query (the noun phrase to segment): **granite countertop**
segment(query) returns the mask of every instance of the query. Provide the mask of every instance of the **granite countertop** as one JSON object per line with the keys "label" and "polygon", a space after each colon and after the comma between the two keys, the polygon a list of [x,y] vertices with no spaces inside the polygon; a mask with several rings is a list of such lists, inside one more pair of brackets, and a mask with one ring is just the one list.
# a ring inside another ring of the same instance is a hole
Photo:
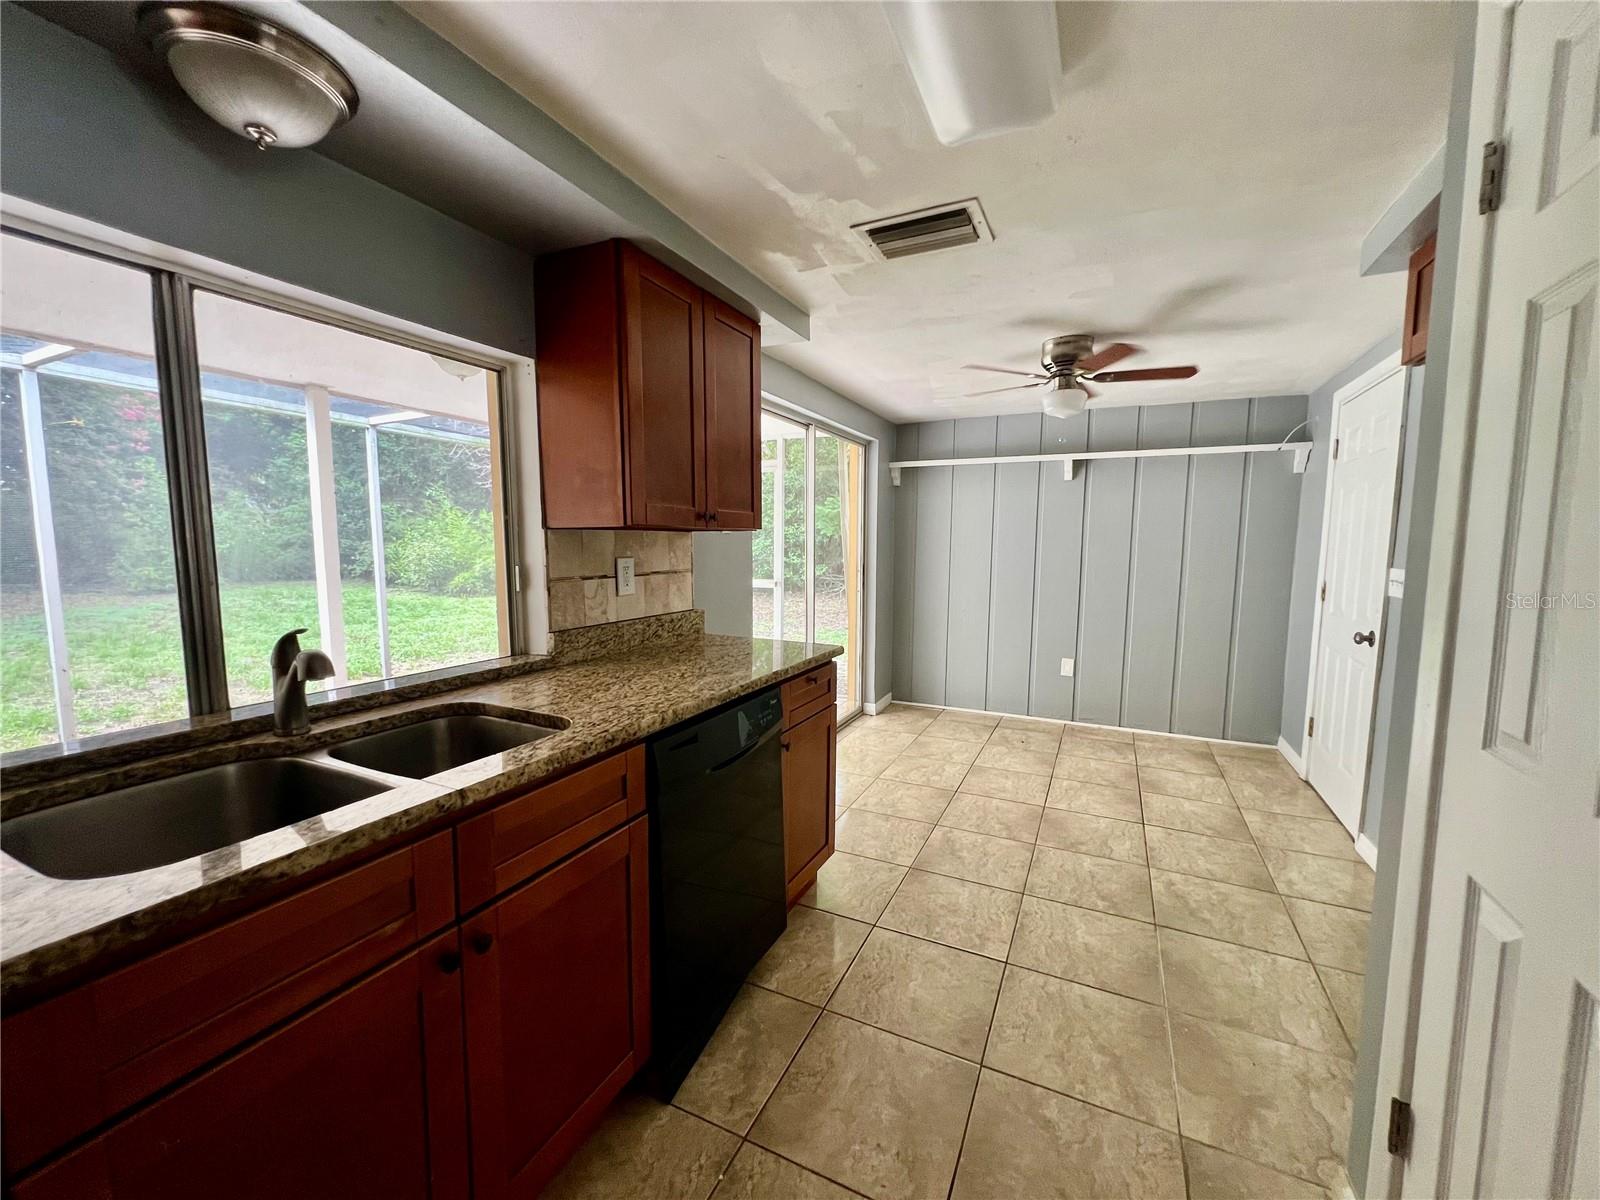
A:
{"label": "granite countertop", "polygon": [[2,801],[7,816],[217,763],[313,751],[355,735],[408,724],[421,709],[542,714],[568,723],[557,733],[421,781],[411,782],[301,822],[187,860],[132,874],[84,880],[53,879],[0,852],[0,999],[13,1002],[45,989],[57,977],[90,973],[98,964],[118,959],[169,927],[197,922],[210,910],[394,839],[444,817],[638,741],[688,718],[826,662],[843,651],[838,646],[696,634],[670,641],[632,646],[603,656],[313,722],[309,734],[288,738],[259,734],[129,762],[9,792]]}

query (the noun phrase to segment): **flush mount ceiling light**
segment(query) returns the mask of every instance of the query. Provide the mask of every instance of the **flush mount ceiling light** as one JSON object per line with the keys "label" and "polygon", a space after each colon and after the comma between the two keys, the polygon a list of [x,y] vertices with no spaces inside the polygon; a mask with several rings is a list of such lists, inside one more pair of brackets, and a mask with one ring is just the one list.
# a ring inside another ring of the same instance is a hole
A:
{"label": "flush mount ceiling light", "polygon": [[138,28],[154,50],[164,55],[179,84],[199,107],[220,124],[261,147],[298,148],[314,144],[355,113],[358,100],[354,85],[338,64],[301,37],[248,13],[210,3],[146,5],[138,11]]}

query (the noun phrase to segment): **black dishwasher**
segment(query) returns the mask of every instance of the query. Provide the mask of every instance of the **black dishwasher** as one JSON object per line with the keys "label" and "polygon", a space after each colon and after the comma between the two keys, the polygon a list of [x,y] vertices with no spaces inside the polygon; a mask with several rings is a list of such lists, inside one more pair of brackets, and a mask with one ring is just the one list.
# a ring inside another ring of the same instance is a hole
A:
{"label": "black dishwasher", "polygon": [[670,1099],[698,1057],[752,967],[786,928],[786,910],[780,741],[781,705],[777,688],[735,703],[656,737],[648,742],[650,839],[652,1020],[653,1060],[647,1079],[661,1098]]}

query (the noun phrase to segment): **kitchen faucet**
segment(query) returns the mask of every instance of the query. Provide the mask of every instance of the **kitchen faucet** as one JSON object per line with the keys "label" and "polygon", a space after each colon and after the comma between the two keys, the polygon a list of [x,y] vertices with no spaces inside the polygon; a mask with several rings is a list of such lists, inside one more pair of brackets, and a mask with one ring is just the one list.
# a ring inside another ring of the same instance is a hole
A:
{"label": "kitchen faucet", "polygon": [[302,650],[297,637],[307,632],[305,627],[288,632],[278,639],[273,648],[270,659],[272,682],[275,733],[282,736],[308,732],[309,724],[305,688],[308,681],[327,679],[335,674],[336,669],[330,658],[320,650]]}

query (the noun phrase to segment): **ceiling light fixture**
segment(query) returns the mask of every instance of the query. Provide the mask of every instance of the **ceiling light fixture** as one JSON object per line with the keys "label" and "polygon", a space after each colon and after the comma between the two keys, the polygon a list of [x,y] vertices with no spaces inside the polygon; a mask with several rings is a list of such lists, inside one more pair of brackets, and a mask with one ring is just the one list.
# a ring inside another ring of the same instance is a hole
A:
{"label": "ceiling light fixture", "polygon": [[1046,415],[1060,419],[1064,419],[1084,412],[1090,398],[1088,393],[1081,388],[1069,385],[1065,378],[1056,381],[1056,385],[1045,392],[1042,401],[1043,410]]}
{"label": "ceiling light fixture", "polygon": [[181,87],[199,107],[220,124],[262,148],[300,148],[314,144],[354,115],[359,101],[353,83],[337,63],[301,37],[246,12],[210,3],[157,3],[139,9],[138,28],[154,50],[163,55]]}
{"label": "ceiling light fixture", "polygon": [[905,58],[937,138],[947,146],[1039,124],[1055,112],[1062,73],[1056,5],[1045,0],[984,0],[967,3],[946,3],[935,0],[893,0],[884,5],[890,25]]}

